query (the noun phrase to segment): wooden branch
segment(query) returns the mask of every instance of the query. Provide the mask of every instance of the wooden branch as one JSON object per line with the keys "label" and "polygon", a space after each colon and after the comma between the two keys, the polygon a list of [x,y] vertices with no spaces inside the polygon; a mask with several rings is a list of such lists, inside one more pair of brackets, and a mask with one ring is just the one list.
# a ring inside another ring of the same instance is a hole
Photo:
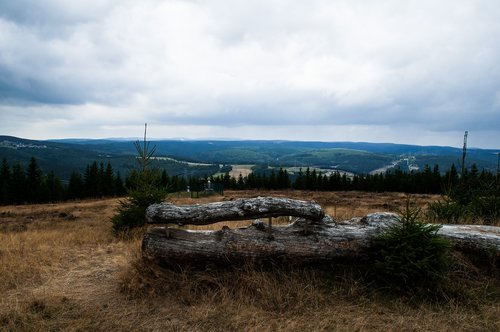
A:
{"label": "wooden branch", "polygon": [[168,203],[163,203],[151,205],[146,212],[146,217],[147,223],[156,224],[162,224],[175,223],[181,225],[187,224],[198,225],[203,225],[215,223],[220,221],[247,220],[269,217],[286,216],[300,217],[314,221],[321,221],[325,215],[321,207],[315,203],[292,199],[273,197],[259,197],[254,198],[203,204],[178,206]]}
{"label": "wooden branch", "polygon": [[[370,250],[373,237],[387,227],[398,221],[397,215],[390,213],[377,213],[336,224],[325,219],[321,222],[313,223],[306,219],[301,219],[290,225],[283,227],[274,227],[271,239],[266,224],[258,220],[248,227],[235,229],[224,229],[220,231],[193,231],[161,227],[151,229],[145,234],[142,246],[143,255],[171,266],[188,266],[203,267],[209,264],[222,265],[239,263],[249,261],[259,262],[288,263],[299,265],[307,265],[366,259]],[[498,258],[500,250],[500,228],[488,226],[475,226],[445,225],[438,233],[452,240],[458,250],[471,250],[489,253]]]}

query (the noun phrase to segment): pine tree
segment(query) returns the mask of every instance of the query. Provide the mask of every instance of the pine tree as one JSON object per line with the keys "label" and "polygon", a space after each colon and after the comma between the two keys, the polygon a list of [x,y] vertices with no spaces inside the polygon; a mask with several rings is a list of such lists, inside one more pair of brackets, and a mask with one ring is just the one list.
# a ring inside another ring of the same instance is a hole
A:
{"label": "pine tree", "polygon": [[277,180],[276,175],[273,169],[269,178],[268,185],[268,189],[276,189],[277,185]]}
{"label": "pine tree", "polygon": [[[311,190],[317,190],[317,173],[315,169],[313,169],[309,176],[308,189]],[[307,172],[306,170],[306,174],[307,176]]]}
{"label": "pine tree", "polygon": [[44,192],[44,197],[43,201],[56,202],[63,200],[63,186],[60,180],[52,170],[51,172],[45,176],[44,182],[42,186],[42,192]]}
{"label": "pine tree", "polygon": [[28,202],[32,203],[39,202],[43,200],[41,193],[42,181],[42,172],[37,163],[36,159],[32,157],[29,164],[26,174],[27,196],[26,198]]}
{"label": "pine tree", "polygon": [[257,189],[258,187],[256,180],[256,177],[254,173],[250,173],[246,178],[246,182],[247,188],[252,189]]}
{"label": "pine tree", "polygon": [[170,180],[168,175],[166,171],[167,170],[163,170],[161,176],[161,186],[166,189],[168,189],[169,184]]}
{"label": "pine tree", "polygon": [[299,168],[299,171],[297,177],[295,181],[295,188],[299,190],[303,190],[305,186],[305,180],[304,175],[302,169],[303,168]]}
{"label": "pine tree", "polygon": [[433,167],[432,176],[432,180],[431,193],[436,194],[437,194],[440,192],[441,188],[441,175],[439,169],[439,165],[437,164]]}
{"label": "pine tree", "polygon": [[451,190],[451,188],[455,187],[457,184],[459,180],[458,172],[455,165],[453,164],[452,164],[448,172],[446,172],[445,178],[447,182],[447,190]]}
{"label": "pine tree", "polygon": [[105,196],[111,196],[115,194],[115,180],[113,172],[113,169],[110,163],[108,161],[106,168],[103,172],[103,174],[101,180],[101,184],[102,194]]}
{"label": "pine tree", "polygon": [[237,185],[237,189],[241,189],[240,190],[244,189],[245,185],[245,184],[242,174],[240,173],[238,178]]}
{"label": "pine tree", "polygon": [[127,192],[120,174],[118,171],[114,181],[114,185],[115,195],[118,196],[124,196]]}
{"label": "pine tree", "polygon": [[303,189],[311,190],[312,186],[311,172],[309,167],[307,167],[305,174],[305,188]]}
{"label": "pine tree", "polygon": [[130,230],[131,228],[143,226],[145,223],[145,212],[148,206],[155,203],[159,203],[163,201],[166,195],[166,191],[160,186],[161,176],[160,172],[149,167],[152,161],[152,157],[156,149],[155,146],[150,149],[150,142],[147,141],[146,136],[147,124],[145,124],[144,139],[142,144],[138,141],[134,142],[139,157],[137,160],[139,164],[139,168],[136,186],[136,189],[130,190],[128,199],[121,201],[118,210],[118,214],[112,218],[114,231]]}
{"label": "pine tree", "polygon": [[286,189],[290,187],[290,181],[287,170],[282,168],[281,167],[278,173],[278,181],[277,179],[278,184],[277,184],[279,189]]}
{"label": "pine tree", "polygon": [[27,194],[26,189],[26,178],[23,166],[19,162],[15,162],[12,167],[12,173],[11,180],[9,186],[9,190],[11,197],[11,202],[16,204],[20,204],[26,201]]}
{"label": "pine tree", "polygon": [[84,185],[81,174],[75,171],[73,171],[70,176],[69,182],[67,190],[67,198],[70,199],[78,199],[84,197]]}
{"label": "pine tree", "polygon": [[98,192],[97,196],[100,197],[104,196],[104,186],[105,170],[104,163],[102,162],[99,163],[98,180]]}
{"label": "pine tree", "polygon": [[88,197],[98,197],[100,193],[99,186],[100,188],[99,179],[99,170],[98,165],[95,160],[91,165],[87,165],[84,176],[84,180],[85,196]]}
{"label": "pine tree", "polygon": [[11,179],[11,174],[10,167],[8,161],[4,158],[2,161],[2,165],[0,168],[0,204],[6,204],[10,203],[9,190],[9,186]]}

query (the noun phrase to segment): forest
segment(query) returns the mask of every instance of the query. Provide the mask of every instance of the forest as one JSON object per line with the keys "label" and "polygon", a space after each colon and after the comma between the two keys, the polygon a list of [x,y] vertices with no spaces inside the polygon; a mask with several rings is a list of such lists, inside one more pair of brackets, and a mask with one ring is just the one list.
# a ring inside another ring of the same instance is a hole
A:
{"label": "forest", "polygon": [[[464,181],[459,181],[461,177],[454,164],[445,172],[440,171],[438,164],[431,168],[428,164],[422,170],[409,172],[396,169],[380,174],[364,174],[351,176],[332,171],[328,176],[313,169],[307,168],[291,175],[283,168],[251,173],[247,176],[232,177],[227,173],[214,176],[171,176],[163,169],[155,168],[155,186],[169,192],[189,191],[205,191],[209,179],[213,188],[220,192],[225,189],[240,190],[280,190],[289,189],[319,191],[350,191],[415,193],[424,194],[448,194],[461,183],[468,183],[467,188],[479,188],[490,187],[498,192],[498,176],[486,170],[480,170],[474,165],[469,169],[464,169]],[[44,173],[39,166],[36,158],[32,157],[27,167],[19,162],[9,163],[7,159],[3,159],[0,169],[0,204],[13,204],[54,202],[74,199],[125,196],[127,191],[135,188],[138,174],[135,169],[124,177],[113,169],[112,164],[95,161],[87,165],[83,174],[76,171],[72,172],[69,181],[63,182],[51,171]]]}

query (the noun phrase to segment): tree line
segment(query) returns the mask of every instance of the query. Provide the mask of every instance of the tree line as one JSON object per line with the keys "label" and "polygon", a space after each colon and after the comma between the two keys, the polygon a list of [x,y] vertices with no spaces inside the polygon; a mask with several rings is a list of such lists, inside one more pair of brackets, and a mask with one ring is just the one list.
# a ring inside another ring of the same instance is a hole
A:
{"label": "tree line", "polygon": [[469,169],[464,169],[463,175],[459,175],[454,164],[446,172],[441,173],[437,165],[432,168],[426,165],[422,171],[414,172],[406,172],[396,169],[383,173],[375,174],[355,175],[351,177],[344,173],[333,172],[328,175],[307,168],[304,172],[300,170],[297,174],[290,174],[282,168],[277,171],[272,170],[270,174],[262,173],[252,173],[245,177],[241,175],[236,179],[231,177],[227,174],[213,178],[213,181],[222,183],[226,189],[292,189],[322,191],[350,191],[355,190],[373,192],[398,192],[426,194],[442,194],[443,198],[429,205],[428,216],[440,222],[445,221],[449,223],[482,221],[487,224],[496,222],[500,217],[500,174],[497,169],[497,174],[484,170],[480,171],[474,163]]}
{"label": "tree line", "polygon": [[[454,164],[446,172],[441,173],[437,164],[432,168],[426,165],[422,171],[406,172],[398,169],[390,170],[384,173],[347,176],[347,173],[332,172],[328,175],[310,168],[302,169],[296,174],[290,174],[286,169],[272,170],[267,173],[252,173],[244,177],[240,174],[239,178],[232,178],[228,174],[212,177],[211,180],[216,183],[222,183],[224,188],[238,190],[253,189],[270,190],[289,189],[323,191],[351,191],[355,190],[373,192],[398,192],[428,194],[443,194],[450,188],[457,187],[460,177]],[[495,182],[495,176],[490,172],[484,170],[480,172],[474,164],[465,175],[469,183]]]}
{"label": "tree line", "polygon": [[[151,173],[153,177],[152,183],[166,192],[186,191],[188,187],[193,191],[203,191],[207,185],[207,180],[220,188],[236,190],[273,190],[290,189],[320,191],[350,191],[355,190],[373,192],[397,192],[431,194],[442,194],[462,182],[454,164],[445,173],[441,173],[437,165],[432,168],[426,165],[420,172],[405,172],[398,169],[378,174],[369,174],[349,176],[345,173],[331,172],[327,175],[314,169],[307,168],[292,175],[285,169],[251,173],[247,176],[232,177],[227,173],[216,176],[195,177],[169,176],[165,170],[153,169]],[[12,165],[4,158],[0,170],[0,204],[44,203],[74,199],[124,196],[131,190],[136,190],[140,172],[132,170],[123,181],[119,172],[115,172],[109,162],[107,164],[94,162],[87,165],[83,174],[76,171],[72,172],[68,182],[63,182],[51,171],[46,174],[42,172],[35,158],[31,158],[26,170],[21,163],[15,161]],[[482,183],[497,183],[499,178],[486,170],[480,172],[474,164],[465,174],[468,184],[465,188],[472,188]]]}
{"label": "tree line", "polygon": [[[13,204],[57,202],[76,199],[124,196],[131,190],[136,190],[139,182],[140,172],[134,169],[123,179],[119,172],[115,172],[112,166],[109,162],[105,164],[95,161],[87,165],[83,173],[75,171],[72,172],[68,181],[63,181],[52,171],[44,173],[39,166],[36,158],[32,157],[27,167],[19,162],[10,163],[4,158],[0,167],[0,205]],[[169,192],[185,191],[188,186],[197,191],[203,190],[206,183],[206,178],[174,176],[169,176],[166,171],[156,169],[151,172],[153,178],[152,182],[157,187]]]}
{"label": "tree line", "polygon": [[73,171],[68,182],[66,183],[56,176],[53,171],[45,174],[40,168],[36,159],[32,157],[26,169],[20,162],[14,162],[11,166],[5,157],[0,168],[0,204],[14,204],[54,202],[72,199],[105,197],[108,196],[121,196],[125,194],[126,190],[122,179],[119,172],[115,173],[110,163],[107,164],[94,162],[86,166],[85,170],[83,174]]}

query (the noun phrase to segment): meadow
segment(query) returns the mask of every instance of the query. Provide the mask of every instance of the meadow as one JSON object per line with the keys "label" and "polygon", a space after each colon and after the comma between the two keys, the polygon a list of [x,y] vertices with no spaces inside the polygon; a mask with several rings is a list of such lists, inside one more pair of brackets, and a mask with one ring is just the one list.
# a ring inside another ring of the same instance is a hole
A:
{"label": "meadow", "polygon": [[[246,267],[225,271],[168,271],[143,263],[140,252],[142,229],[123,237],[113,234],[110,220],[119,204],[119,198],[75,201],[55,204],[0,206],[0,330],[13,331],[63,330],[67,331],[114,330],[232,331],[236,330],[283,331],[315,330],[354,331],[378,330],[403,331],[500,331],[500,283],[496,266],[480,266],[459,255],[454,255],[454,265],[447,278],[445,289],[433,299],[388,293],[363,282],[363,274],[351,266],[334,266],[331,270],[289,269],[257,270]],[[405,205],[406,194],[391,193],[279,191],[274,192],[226,191],[224,195],[193,199],[173,194],[167,200],[177,204],[190,204],[237,198],[272,195],[316,201],[334,218],[343,220],[377,211],[394,211]],[[440,196],[412,195],[412,202],[425,210],[428,203],[437,200]],[[244,226],[245,222],[224,223],[232,227]],[[208,228],[220,228],[223,224],[215,224]]]}

